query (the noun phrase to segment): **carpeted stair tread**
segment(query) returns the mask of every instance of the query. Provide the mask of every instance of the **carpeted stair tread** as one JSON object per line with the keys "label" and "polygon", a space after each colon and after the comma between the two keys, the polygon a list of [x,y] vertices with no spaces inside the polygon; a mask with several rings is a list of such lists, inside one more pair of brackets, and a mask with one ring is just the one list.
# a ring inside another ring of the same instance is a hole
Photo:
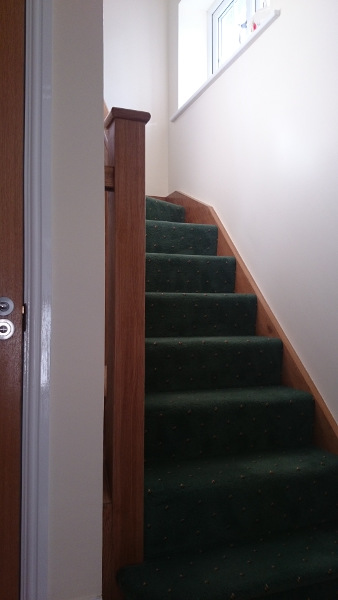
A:
{"label": "carpeted stair tread", "polygon": [[329,524],[274,536],[266,540],[262,539],[242,545],[226,546],[215,548],[204,554],[190,553],[166,558],[149,560],[140,565],[134,565],[123,568],[120,572],[118,578],[127,600],[259,600],[263,598],[272,598],[272,600],[338,600],[338,523]]}
{"label": "carpeted stair tread", "polygon": [[203,294],[169,293],[147,292],[146,297],[146,336],[158,337],[173,336],[185,336],[194,335],[198,336],[227,335],[255,335],[257,300],[255,294]]}
{"label": "carpeted stair tread", "polygon": [[177,552],[205,551],[213,545],[258,539],[276,532],[302,528],[332,520],[338,520],[338,458],[315,448],[309,447],[285,452],[268,452],[220,458],[208,458],[201,460],[151,462],[147,461],[145,467],[145,554],[146,558],[173,554]]}
{"label": "carpeted stair tread", "polygon": [[158,199],[147,196],[146,199],[146,220],[156,220],[178,222],[185,222],[185,209],[181,206],[177,205]]}
{"label": "carpeted stair tread", "polygon": [[166,253],[190,255],[217,255],[217,246],[218,230],[216,226],[212,225],[208,225],[185,223],[175,223],[167,221],[158,221],[146,220],[146,252]]}
{"label": "carpeted stair tread", "polygon": [[145,457],[152,459],[174,458],[179,460],[218,456],[232,454],[301,447],[311,444],[313,432],[314,401],[311,394],[283,386],[230,389],[224,390],[204,390],[180,392],[147,393],[145,401]]}
{"label": "carpeted stair tread", "polygon": [[224,388],[249,386],[278,385],[280,381],[283,347],[280,339],[257,336],[231,336],[227,337],[217,336],[213,337],[146,338],[146,391],[163,391]]}
{"label": "carpeted stair tread", "polygon": [[176,255],[164,253],[146,253],[146,292],[174,292],[197,293],[232,293],[234,290],[236,260],[232,257],[193,255]]}
{"label": "carpeted stair tread", "polygon": [[235,294],[236,259],[217,255],[217,226],[185,223],[185,208],[154,198],[146,197],[146,346],[144,544],[145,562],[123,568],[118,577],[125,600],[245,600],[338,600],[338,457],[313,446],[314,400],[309,393],[282,385],[283,344],[280,339],[255,335],[257,300],[253,294]]}

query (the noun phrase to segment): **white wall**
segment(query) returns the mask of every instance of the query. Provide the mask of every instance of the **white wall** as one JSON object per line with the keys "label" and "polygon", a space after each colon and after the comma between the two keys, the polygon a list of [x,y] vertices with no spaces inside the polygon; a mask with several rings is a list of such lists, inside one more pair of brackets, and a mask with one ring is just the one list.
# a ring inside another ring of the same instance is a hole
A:
{"label": "white wall", "polygon": [[207,11],[214,0],[181,0],[179,4],[179,17],[178,52],[179,56],[178,65],[178,105],[182,106],[197,89],[205,82],[208,77],[208,26]]}
{"label": "white wall", "polygon": [[[337,224],[338,220],[338,167],[337,68],[338,42],[336,27],[338,16],[338,3],[334,0],[325,3],[325,10],[314,0],[275,0],[274,8],[281,8],[281,17],[169,128],[169,189],[187,193],[215,207],[266,298],[336,419],[338,414],[337,377],[338,335],[338,285],[337,270],[338,248]],[[170,104],[173,112],[177,89],[174,80]],[[171,72],[175,71],[175,47],[169,51],[173,61]],[[175,10],[175,0],[170,5]]]}
{"label": "white wall", "polygon": [[146,128],[146,190],[148,194],[166,195],[168,191],[168,67],[167,44],[168,40],[167,29],[167,0],[122,0],[124,1],[104,0],[104,98],[109,110],[114,106],[151,112],[151,119]]}
{"label": "white wall", "polygon": [[101,595],[102,448],[104,340],[104,203],[103,170],[103,29],[102,0],[53,0],[53,58],[52,119],[53,137],[52,224],[52,314],[50,447],[49,575],[48,600],[93,600]]}

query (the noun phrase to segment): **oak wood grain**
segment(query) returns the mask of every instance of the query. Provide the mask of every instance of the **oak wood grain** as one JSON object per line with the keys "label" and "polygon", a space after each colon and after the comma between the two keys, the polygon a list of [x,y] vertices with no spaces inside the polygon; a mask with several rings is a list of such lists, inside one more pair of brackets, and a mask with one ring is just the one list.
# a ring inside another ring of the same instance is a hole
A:
{"label": "oak wood grain", "polygon": [[108,191],[114,191],[115,179],[115,170],[113,166],[105,166],[105,190]]}
{"label": "oak wood grain", "polygon": [[113,108],[105,120],[107,139],[108,166],[114,167],[114,191],[106,192],[106,339],[107,395],[105,401],[104,434],[104,448],[108,487],[111,491],[111,514],[108,519],[109,504],[105,509],[104,548],[111,547],[111,557],[104,558],[104,581],[111,576],[111,598],[118,600],[122,596],[114,578],[120,567],[127,564],[141,562],[143,557],[144,423],[145,339],[145,125],[150,117],[149,113]]}

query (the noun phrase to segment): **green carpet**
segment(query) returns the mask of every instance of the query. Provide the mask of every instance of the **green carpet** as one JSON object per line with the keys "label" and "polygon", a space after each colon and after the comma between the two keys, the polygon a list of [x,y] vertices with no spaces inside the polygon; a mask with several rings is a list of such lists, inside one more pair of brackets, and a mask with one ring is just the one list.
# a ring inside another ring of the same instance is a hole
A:
{"label": "green carpet", "polygon": [[271,597],[275,600],[338,600],[338,457],[313,446],[314,401],[310,394],[281,384],[283,349],[281,340],[254,335],[257,303],[254,294],[234,294],[236,263],[233,257],[217,257],[217,229],[209,225],[192,225],[184,222],[184,208],[147,197],[146,313],[145,468],[145,562],[139,565],[128,565],[119,572],[118,579],[126,600],[251,600]]}
{"label": "green carpet", "polygon": [[200,256],[188,255],[188,256],[163,253],[147,253],[146,260],[146,286],[147,292],[181,292],[183,288],[185,293],[222,293],[233,292],[235,279],[235,261],[232,257]]}
{"label": "green carpet", "polygon": [[165,221],[154,221],[146,220],[146,251],[156,253],[168,253],[184,255],[214,255],[217,251],[217,227],[210,225],[208,226],[195,224],[177,223],[172,223]]}

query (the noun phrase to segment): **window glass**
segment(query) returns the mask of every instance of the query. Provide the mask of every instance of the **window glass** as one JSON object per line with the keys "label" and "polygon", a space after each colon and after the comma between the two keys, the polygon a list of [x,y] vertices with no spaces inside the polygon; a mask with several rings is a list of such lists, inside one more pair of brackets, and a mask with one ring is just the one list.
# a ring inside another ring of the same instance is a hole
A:
{"label": "window glass", "polygon": [[177,91],[178,107],[182,106],[203,88],[210,85],[213,80],[232,59],[240,54],[246,48],[252,34],[268,20],[273,21],[281,12],[269,9],[270,0],[180,0],[178,7],[178,82]]}
{"label": "window glass", "polygon": [[247,38],[248,32],[250,34],[252,18],[255,12],[267,3],[263,0],[223,0],[214,4],[210,12],[212,24],[212,72],[215,73],[218,69],[231,55],[237,51],[239,47]]}

